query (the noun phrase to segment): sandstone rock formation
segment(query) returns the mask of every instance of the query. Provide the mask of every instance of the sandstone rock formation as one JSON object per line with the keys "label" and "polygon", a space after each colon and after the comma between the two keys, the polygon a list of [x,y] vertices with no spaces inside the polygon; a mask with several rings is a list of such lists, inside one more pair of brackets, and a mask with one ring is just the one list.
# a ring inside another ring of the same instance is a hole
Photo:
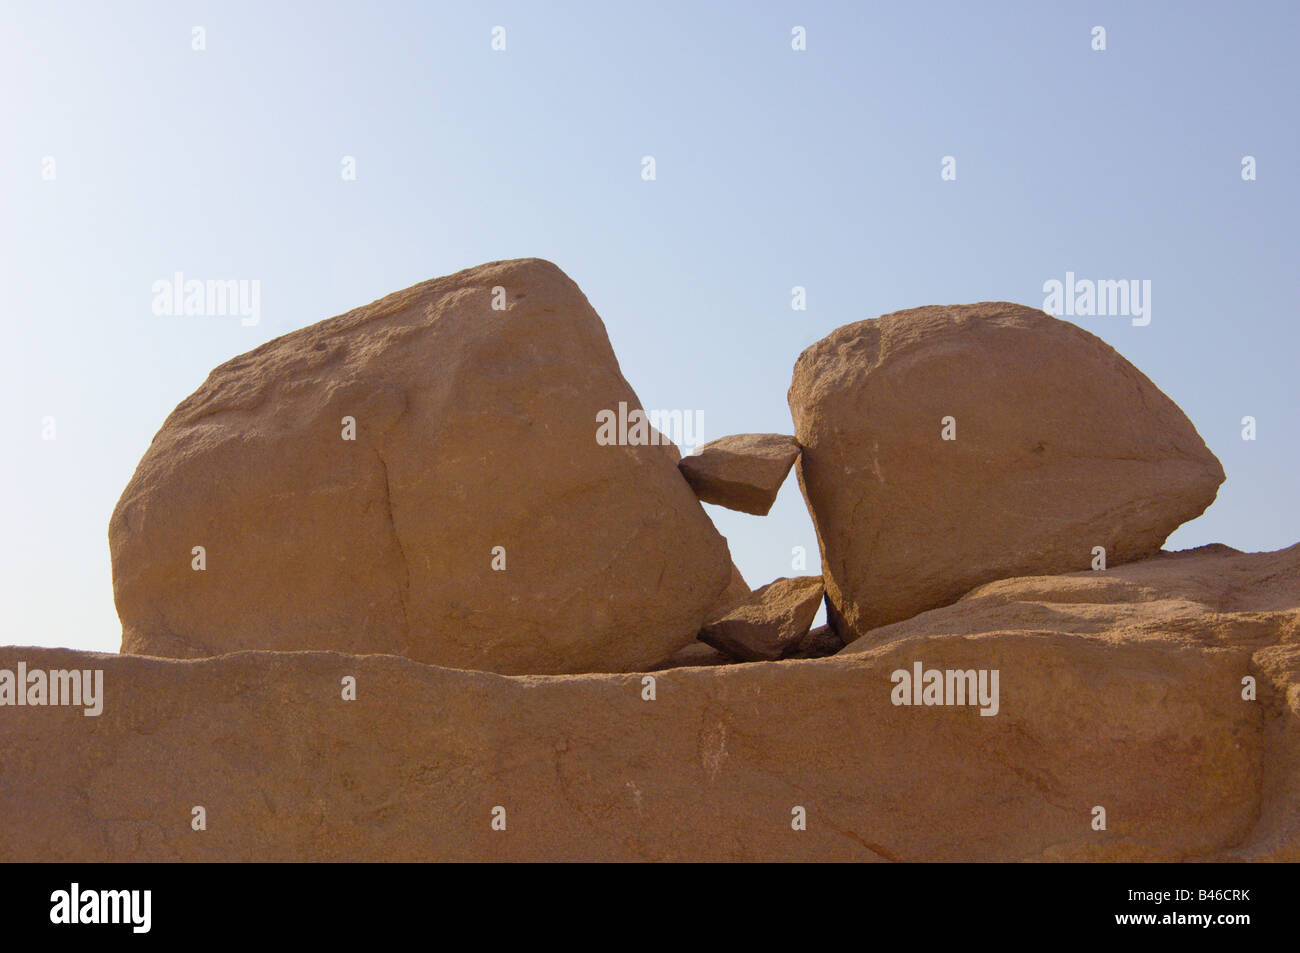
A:
{"label": "sandstone rock formation", "polygon": [[[1039,312],[1006,303],[917,309],[842,328],[800,356],[789,396],[798,436],[734,435],[685,460],[669,441],[607,445],[596,439],[599,414],[640,408],[584,295],[556,266],[533,259],[494,263],[421,285],[273,341],[222,366],[166,420],[113,513],[109,534],[125,655],[0,646],[0,861],[607,860],[1300,860],[1300,548],[1246,555],[1223,546],[1156,554],[1167,533],[1212,501],[1224,473],[1179,409],[1101,340]],[[766,514],[795,458],[823,551],[823,577],[782,578],[752,593],[699,500]],[[13,701],[29,670],[103,672],[102,710]],[[831,624],[809,631],[824,596]],[[197,804],[208,822],[200,837],[189,826]],[[1091,572],[1097,546],[1109,568]]]}
{"label": "sandstone rock formation", "polygon": [[701,446],[696,453],[681,459],[678,466],[701,500],[753,515],[765,515],[770,511],[779,490],[800,452],[798,443],[792,437],[776,434],[743,434],[724,437]]}
{"label": "sandstone rock formation", "polygon": [[845,640],[954,600],[979,584],[1011,576],[1087,569],[1100,546],[1109,566],[1152,556],[1175,527],[1201,513],[1214,498],[1224,471],[1178,407],[1108,345],[1074,325],[1017,304],[983,304],[912,309],[845,326],[804,351],[795,365],[789,400],[801,449],[797,472],[817,529],[828,596],[828,619]]}
{"label": "sandstone rock formation", "polygon": [[730,656],[745,661],[775,660],[796,647],[807,633],[824,596],[824,589],[821,577],[795,577],[778,579],[754,591],[751,596],[719,617],[710,620],[700,629],[699,640]]}
{"label": "sandstone rock formation", "polygon": [[[504,676],[432,667],[392,656],[249,652],[196,661],[101,655],[57,649],[0,647],[0,668],[103,669],[105,700],[99,718],[66,708],[6,708],[0,742],[0,861],[301,860],[1300,860],[1300,545],[1281,552],[1244,555],[1221,546],[1166,556],[1094,575],[1008,580],[890,632],[879,630],[834,658],[674,669],[658,673],[655,701],[645,701],[643,675]],[[999,670],[999,712],[986,718],[975,707],[894,705],[894,675],[918,663],[944,670]],[[194,804],[206,808],[207,830],[199,837],[189,826]],[[356,678],[356,701],[340,699],[343,676]],[[1246,676],[1257,679],[1257,699],[1241,697]],[[790,830],[795,809],[806,812],[807,830]],[[505,809],[507,831],[490,827],[497,807]],[[1106,830],[1092,829],[1097,806],[1106,809]]]}
{"label": "sandstone rock formation", "polygon": [[[1224,852],[1225,859],[1300,860],[1300,544],[1278,552],[1245,554],[1219,544],[1155,557],[1105,571],[1007,579],[981,586],[954,604],[870,632],[843,649],[840,657],[954,638],[984,638],[989,633],[1026,637],[1069,637],[1065,645],[1097,644],[1126,649],[1139,646],[1202,654],[1206,660],[1226,654],[1239,660],[1239,677],[1221,689],[1235,704],[1256,710],[1265,752],[1255,770],[1261,789],[1258,818],[1248,839]],[[1077,698],[1103,691],[1117,657],[1104,670],[1072,677],[1066,690]],[[1153,683],[1166,676],[1158,669],[1149,673]],[[1249,689],[1259,693],[1256,701],[1243,699]],[[1145,710],[1133,712],[1133,719],[1146,717]],[[1255,686],[1242,684],[1250,676]]]}
{"label": "sandstone rock formation", "polygon": [[285,335],[222,365],[164,422],[120,500],[109,524],[115,595],[126,653],[198,658],[242,649],[325,649],[357,653],[395,653],[429,663],[510,673],[628,670],[656,663],[691,640],[729,581],[727,548],[676,467],[672,445],[599,445],[597,414],[640,403],[620,372],[602,322],[575,283],[549,262],[528,259],[493,263],[423,283],[333,319]]}
{"label": "sandstone rock formation", "polygon": [[844,648],[845,644],[829,624],[825,624],[812,629],[801,638],[792,649],[785,652],[782,657],[788,659],[800,659],[821,658],[836,654]]}
{"label": "sandstone rock formation", "polygon": [[706,613],[705,620],[711,619],[721,615],[734,606],[749,599],[751,590],[738,567],[732,561],[731,567],[731,578],[726,588]]}
{"label": "sandstone rock formation", "polygon": [[1174,553],[1162,552],[1148,559],[1105,570],[1008,578],[978,587],[956,602],[871,631],[844,648],[846,654],[866,652],[884,644],[914,637],[976,635],[989,632],[1049,632],[1096,639],[1109,643],[1136,642],[1218,648],[1236,646],[1259,648],[1279,644],[1300,644],[1300,544],[1275,552],[1245,553],[1217,543]]}
{"label": "sandstone rock formation", "polygon": [[701,666],[736,664],[738,660],[709,645],[697,641],[678,650],[663,662],[653,667],[651,671],[659,671],[677,668]]}

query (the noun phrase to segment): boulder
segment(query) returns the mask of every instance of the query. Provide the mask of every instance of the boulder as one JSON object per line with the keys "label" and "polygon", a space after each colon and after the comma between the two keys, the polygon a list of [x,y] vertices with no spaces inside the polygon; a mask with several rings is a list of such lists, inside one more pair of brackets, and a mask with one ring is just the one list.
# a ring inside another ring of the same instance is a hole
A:
{"label": "boulder", "polygon": [[817,530],[828,597],[828,620],[847,641],[878,627],[951,602],[981,583],[1013,576],[1086,570],[1102,551],[1109,566],[1152,556],[1175,527],[1197,516],[1212,502],[1225,473],[1183,413],[1139,371],[1095,335],[1036,310],[1006,302],[916,308],[845,326],[805,350],[795,365],[789,400],[801,453],[796,471]]}
{"label": "boulder", "polygon": [[285,335],[220,366],[169,416],[142,459],[112,516],[109,529],[116,605],[122,621],[124,653],[195,658],[248,649],[392,653],[429,663],[509,674],[636,670],[660,661],[693,638],[729,580],[727,547],[679,472],[672,444],[597,441],[602,414],[640,414],[638,398],[621,373],[603,324],[577,285],[550,262],[525,259],[492,263],[420,284],[343,315]]}
{"label": "boulder", "polygon": [[[244,652],[196,661],[25,647],[0,647],[0,671],[103,671],[103,711],[91,718],[75,707],[32,706],[0,708],[0,861],[1051,861],[1161,861],[1300,860],[1300,545],[1278,553],[1241,554],[1222,546],[1156,558],[1101,573],[1008,580],[825,659],[679,668],[655,673],[656,699],[648,702],[642,673],[510,677],[430,666],[393,656],[310,652]],[[975,704],[897,704],[897,678],[918,664],[938,670],[1000,672],[997,712],[986,717]],[[208,829],[197,837],[189,825],[194,804],[205,805]],[[356,679],[355,701],[339,696],[343,677]],[[497,808],[506,811],[508,833],[491,829]],[[794,809],[806,815],[807,830],[791,834]],[[1098,805],[1106,811],[1106,830],[1092,826]],[[1247,677],[1258,693],[1244,698]]]}
{"label": "boulder", "polygon": [[778,579],[754,591],[748,599],[706,623],[699,632],[699,640],[734,658],[745,661],[775,660],[796,646],[807,633],[824,595],[821,577],[795,577]]}
{"label": "boulder", "polygon": [[793,437],[776,434],[744,434],[729,436],[704,444],[695,453],[680,459],[679,468],[702,501],[753,515],[765,515],[770,511],[779,490],[800,452],[799,445]]}

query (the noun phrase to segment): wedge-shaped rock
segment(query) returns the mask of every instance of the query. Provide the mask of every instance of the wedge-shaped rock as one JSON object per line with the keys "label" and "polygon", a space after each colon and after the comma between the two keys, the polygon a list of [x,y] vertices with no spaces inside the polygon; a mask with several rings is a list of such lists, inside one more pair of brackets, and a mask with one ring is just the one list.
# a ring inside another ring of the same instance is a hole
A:
{"label": "wedge-shaped rock", "polygon": [[391,653],[442,665],[512,673],[634,670],[660,661],[692,639],[729,580],[727,546],[676,469],[672,445],[600,445],[597,415],[640,403],[619,370],[602,322],[576,284],[551,263],[529,259],[492,263],[408,288],[360,309],[283,336],[220,366],[162,425],[117,506],[108,529],[124,653],[198,657],[245,649],[326,649],[357,653]]}
{"label": "wedge-shaped rock", "polygon": [[824,595],[824,589],[821,577],[795,577],[778,579],[754,591],[749,598],[704,625],[699,634],[701,641],[732,657],[746,661],[775,660],[796,647],[808,632]]}
{"label": "wedge-shaped rock", "polygon": [[702,501],[755,515],[765,515],[770,511],[779,490],[800,452],[799,445],[793,437],[776,434],[744,434],[728,436],[705,444],[695,453],[680,460],[678,467]]}
{"label": "wedge-shaped rock", "polygon": [[818,533],[827,588],[829,620],[846,642],[876,627],[952,602],[977,585],[1010,576],[1087,570],[1102,552],[1111,566],[1153,555],[1176,526],[1199,515],[1213,501],[1224,471],[1185,415],[1138,370],[1093,334],[1032,309],[1009,303],[924,307],[847,325],[806,350],[796,362],[789,399],[801,452],[797,472]]}

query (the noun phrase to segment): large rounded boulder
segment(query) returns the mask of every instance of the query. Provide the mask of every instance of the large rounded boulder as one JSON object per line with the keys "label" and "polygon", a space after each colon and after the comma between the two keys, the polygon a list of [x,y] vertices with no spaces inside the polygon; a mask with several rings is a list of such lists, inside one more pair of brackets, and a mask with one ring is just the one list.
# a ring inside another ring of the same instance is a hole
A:
{"label": "large rounded boulder", "polygon": [[788,397],[801,453],[796,471],[818,533],[831,623],[846,641],[881,626],[954,601],[979,584],[1014,576],[1066,573],[1153,556],[1174,528],[1201,513],[1214,499],[1225,472],[1180,409],[1114,349],[1079,327],[1023,306],[1000,302],[906,310],[842,327],[804,351],[795,366]]}
{"label": "large rounded boulder", "polygon": [[414,286],[346,314],[285,335],[222,365],[170,415],[148,449],[113,513],[109,531],[116,603],[123,625],[123,653],[199,658],[244,649],[395,653],[428,663],[514,674],[634,670],[654,665],[690,641],[730,580],[728,549],[675,465],[678,455],[649,426],[632,426],[626,439],[597,440],[602,421],[619,414],[636,423],[640,405],[618,365],[602,322],[575,283],[549,262],[528,259],[492,263]]}

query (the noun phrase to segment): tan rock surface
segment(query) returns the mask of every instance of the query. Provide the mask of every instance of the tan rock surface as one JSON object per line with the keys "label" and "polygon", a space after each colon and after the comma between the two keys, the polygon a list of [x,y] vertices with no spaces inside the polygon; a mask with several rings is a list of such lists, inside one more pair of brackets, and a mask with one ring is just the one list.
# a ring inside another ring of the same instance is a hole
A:
{"label": "tan rock surface", "polygon": [[807,633],[825,594],[821,577],[809,576],[778,579],[754,591],[750,597],[719,616],[708,621],[700,630],[699,640],[730,656],[745,661],[775,660],[796,647]]}
{"label": "tan rock surface", "polygon": [[[1275,667],[1277,682],[1261,681],[1261,703],[1241,702],[1238,680],[1252,668],[1250,648],[1100,639],[1050,633],[992,633],[903,639],[865,652],[818,660],[686,668],[657,673],[656,701],[644,701],[642,675],[504,676],[426,666],[394,656],[249,652],[196,661],[101,655],[38,648],[0,648],[0,667],[103,668],[105,709],[96,719],[66,708],[0,709],[0,861],[211,860],[1173,860],[1295,853],[1294,776],[1274,768],[1296,744],[1294,668]],[[919,661],[944,668],[998,668],[1002,676],[999,715],[982,718],[975,709],[893,706],[891,673]],[[1095,804],[1107,808],[1107,831],[1090,829]],[[356,701],[340,700],[341,679],[356,677]],[[206,809],[207,831],[189,828],[194,805]],[[491,830],[492,810],[506,808],[507,831]],[[790,829],[796,807],[807,812],[807,831]]]}
{"label": "tan rock surface", "polygon": [[[954,604],[870,632],[843,649],[839,656],[869,654],[914,640],[985,637],[992,632],[1014,635],[1063,635],[1116,646],[1171,646],[1243,653],[1246,660],[1236,682],[1222,689],[1242,705],[1258,705],[1267,755],[1261,760],[1261,815],[1249,838],[1225,852],[1225,859],[1267,859],[1300,861],[1300,548],[1299,544],[1273,553],[1243,553],[1221,544],[1165,554],[1104,571],[1007,579],[981,586]],[[1258,702],[1240,701],[1246,675],[1256,680]],[[1092,690],[1082,684],[1075,691]]]}
{"label": "tan rock surface", "polygon": [[737,660],[702,642],[694,642],[678,650],[662,663],[652,667],[650,671],[658,671],[677,668],[701,666],[736,664]]}
{"label": "tan rock surface", "polygon": [[[325,649],[359,653],[394,653],[430,663],[513,673],[624,670],[654,664],[690,640],[728,582],[727,548],[678,470],[673,446],[600,446],[596,440],[598,412],[641,405],[620,371],[602,322],[576,284],[549,262],[527,259],[492,263],[412,287],[354,311],[286,335],[220,366],[166,419],[112,515],[109,534],[124,653],[198,657],[243,649]],[[206,570],[191,569],[195,546],[205,548]],[[354,418],[356,440],[343,440],[344,417]],[[492,308],[501,287],[505,310]]]}
{"label": "tan rock surface", "polygon": [[[1212,501],[1224,472],[1183,413],[1142,374],[1099,338],[1042,312],[1005,302],[912,309],[845,326],[804,351],[795,365],[789,400],[802,450],[796,469],[818,533],[832,625],[847,639],[955,600],[979,584],[1013,576],[1087,569],[1099,545],[1111,566],[1153,555],[1174,527],[1200,514]],[[952,418],[953,441],[943,439],[945,418]]]}
{"label": "tan rock surface", "polygon": [[836,654],[846,646],[828,623],[812,629],[791,649],[785,652],[782,657],[788,659],[802,659],[821,658]]}
{"label": "tan rock surface", "polygon": [[727,587],[714,603],[705,616],[706,621],[722,614],[731,608],[749,599],[752,591],[738,568],[733,561],[731,569],[731,577]]}
{"label": "tan rock surface", "polygon": [[1106,570],[1012,578],[980,586],[955,603],[873,630],[847,646],[843,653],[865,652],[885,643],[916,637],[976,635],[989,632],[1049,632],[1097,639],[1111,643],[1138,641],[1206,647],[1259,647],[1300,642],[1300,544],[1276,552],[1246,553],[1217,544],[1152,557]]}
{"label": "tan rock surface", "polygon": [[702,501],[754,515],[765,515],[770,511],[779,490],[799,454],[799,445],[793,437],[777,434],[743,434],[727,436],[702,445],[696,453],[682,458],[677,465]]}

